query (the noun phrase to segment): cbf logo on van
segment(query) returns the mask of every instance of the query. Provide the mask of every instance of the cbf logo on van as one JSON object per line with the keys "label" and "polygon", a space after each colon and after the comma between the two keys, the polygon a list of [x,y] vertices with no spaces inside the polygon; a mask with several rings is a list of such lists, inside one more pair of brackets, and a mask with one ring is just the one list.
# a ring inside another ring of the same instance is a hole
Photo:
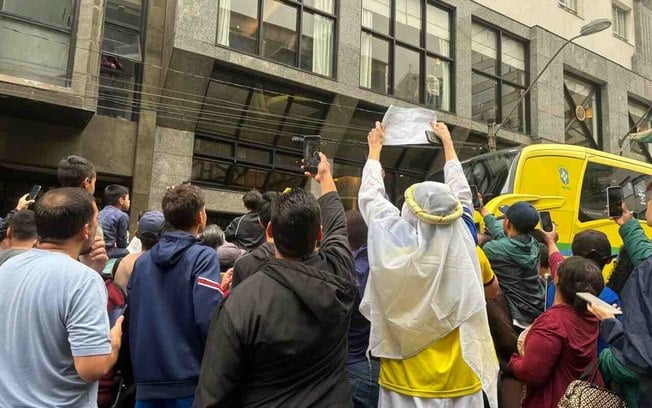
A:
{"label": "cbf logo on van", "polygon": [[570,183],[569,171],[565,165],[559,165],[558,169],[560,180],[562,184],[566,189]]}

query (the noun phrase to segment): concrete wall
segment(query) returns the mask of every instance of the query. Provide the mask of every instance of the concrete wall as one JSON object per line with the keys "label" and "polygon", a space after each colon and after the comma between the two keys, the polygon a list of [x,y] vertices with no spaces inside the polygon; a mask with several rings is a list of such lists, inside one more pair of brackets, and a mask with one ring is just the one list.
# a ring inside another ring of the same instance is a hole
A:
{"label": "concrete wall", "polygon": [[581,27],[592,20],[600,18],[612,19],[612,3],[629,10],[627,17],[627,41],[617,37],[613,34],[613,27],[601,33],[576,40],[578,44],[626,68],[632,68],[632,60],[635,50],[634,18],[633,14],[634,0],[620,0],[616,1],[608,0],[577,0],[578,6],[578,13],[574,14],[560,5],[558,0],[474,0],[475,2],[493,10],[527,26],[537,25],[566,39],[572,38],[579,33]]}

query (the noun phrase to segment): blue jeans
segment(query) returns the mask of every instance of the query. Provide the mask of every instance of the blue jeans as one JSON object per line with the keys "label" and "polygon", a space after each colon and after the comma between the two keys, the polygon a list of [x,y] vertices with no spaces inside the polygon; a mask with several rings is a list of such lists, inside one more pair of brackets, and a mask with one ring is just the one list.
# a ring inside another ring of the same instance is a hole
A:
{"label": "blue jeans", "polygon": [[190,398],[176,399],[170,399],[148,400],[137,400],[134,408],[191,408],[193,404],[194,397],[188,397]]}
{"label": "blue jeans", "polygon": [[376,408],[378,404],[379,392],[379,360],[373,360],[367,361],[367,360],[351,364],[347,364],[346,368],[349,381],[352,388],[354,408]]}

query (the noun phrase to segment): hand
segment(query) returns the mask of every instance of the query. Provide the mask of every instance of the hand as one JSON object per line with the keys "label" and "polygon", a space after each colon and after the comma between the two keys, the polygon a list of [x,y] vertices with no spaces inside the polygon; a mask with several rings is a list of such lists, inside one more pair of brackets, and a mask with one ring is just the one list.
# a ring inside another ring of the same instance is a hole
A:
{"label": "hand", "polygon": [[[600,320],[612,319],[616,316],[609,310],[603,307],[596,305],[592,304],[591,302],[587,303],[587,310],[597,317]],[[616,307],[615,303],[613,306]]]}
{"label": "hand", "polygon": [[124,316],[119,316],[114,325],[110,331],[110,336],[111,344],[114,349],[120,349],[121,345],[122,337],[122,325],[124,320]]}
{"label": "hand", "polygon": [[[321,183],[321,181],[328,177],[332,178],[330,162],[329,162],[327,157],[323,153],[319,152],[320,163],[319,163],[316,174],[312,174],[308,172],[304,172],[304,175],[308,177],[313,177],[316,181]],[[301,166],[303,170],[305,166]]]}
{"label": "hand", "polygon": [[31,199],[29,194],[26,194],[20,198],[16,207],[16,211],[21,211],[26,209],[32,204],[36,201]]}
{"label": "hand", "polygon": [[477,198],[480,205],[481,206],[477,209],[479,210],[483,208],[484,208],[484,199],[481,193],[478,192],[477,194]]}
{"label": "hand", "polygon": [[221,282],[221,286],[223,291],[229,291],[231,288],[232,281],[233,275],[233,268],[229,268],[224,275]]}
{"label": "hand", "polygon": [[625,203],[623,201],[622,206],[622,216],[616,219],[615,220],[616,223],[621,226],[633,218],[633,214],[629,211]]}
{"label": "hand", "polygon": [[553,227],[552,231],[548,232],[542,229],[541,232],[544,238],[546,244],[549,245],[555,244],[558,241],[559,237],[555,222],[554,224],[553,222]]}
{"label": "hand", "polygon": [[435,134],[442,142],[442,143],[447,142],[451,142],[452,140],[449,130],[446,124],[442,122],[436,122],[432,121],[434,122],[430,122],[432,129]]}
{"label": "hand", "polygon": [[377,121],[374,128],[372,128],[368,134],[369,157],[370,159],[379,160],[381,151],[384,143],[385,137],[384,132],[384,128],[381,123]]}
{"label": "hand", "polygon": [[109,259],[107,253],[104,240],[102,238],[96,237],[92,246],[89,254],[80,256],[79,259],[83,264],[98,272],[101,274]]}

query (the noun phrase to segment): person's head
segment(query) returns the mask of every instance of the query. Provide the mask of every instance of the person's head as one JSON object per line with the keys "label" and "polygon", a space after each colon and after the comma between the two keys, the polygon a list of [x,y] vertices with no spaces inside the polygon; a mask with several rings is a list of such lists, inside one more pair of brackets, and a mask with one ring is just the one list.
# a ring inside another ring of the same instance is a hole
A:
{"label": "person's head", "polygon": [[96,174],[96,170],[94,165],[86,159],[80,156],[71,155],[59,161],[57,172],[58,180],[62,187],[76,187],[86,189],[91,195],[95,193]]}
{"label": "person's head", "polygon": [[313,195],[301,188],[293,188],[290,192],[279,195],[272,205],[272,218],[267,227],[267,233],[269,237],[273,238],[277,252],[284,258],[297,259],[305,258],[314,252],[317,242],[322,239],[321,220],[319,204]]}
{"label": "person's head", "polygon": [[252,189],[243,195],[243,202],[246,208],[250,211],[257,211],[262,201],[262,196],[260,192],[256,189]]}
{"label": "person's head", "polygon": [[183,184],[167,190],[162,201],[163,214],[167,223],[176,230],[190,232],[196,235],[202,231],[206,224],[206,216],[204,195],[198,187],[188,184]]}
{"label": "person's head", "polygon": [[92,195],[88,191],[78,188],[67,187],[52,190],[46,193],[35,205],[35,222],[40,244],[52,244],[58,246],[69,246],[78,252],[84,253],[90,249],[95,238],[98,220],[98,210]]}
{"label": "person's head", "polygon": [[539,259],[540,257],[540,266],[543,268],[549,268],[549,250],[545,240],[545,237],[542,231],[538,229],[535,229],[529,233],[539,244],[540,254]]}
{"label": "person's head", "polygon": [[504,206],[500,207],[500,211],[505,214],[505,218],[503,222],[503,228],[507,236],[511,237],[522,234],[531,234],[535,228],[539,221],[539,214],[535,207],[529,203],[524,201],[520,201],[508,206]]}
{"label": "person's head", "polygon": [[265,192],[262,196],[262,200],[258,209],[258,217],[260,225],[264,228],[268,225],[271,220],[272,205],[280,193],[274,191]]}
{"label": "person's head", "polygon": [[351,250],[356,250],[367,244],[367,240],[368,228],[359,210],[350,210],[346,212],[348,237]]}
{"label": "person's head", "polygon": [[577,256],[571,256],[564,261],[559,267],[555,284],[563,302],[573,306],[577,311],[582,313],[587,312],[587,303],[576,295],[579,292],[587,292],[597,296],[601,293],[604,287],[604,283],[601,272],[596,263],[588,259]]}
{"label": "person's head", "polygon": [[7,224],[7,231],[6,238],[8,241],[8,248],[32,248],[37,241],[38,237],[35,221],[35,216],[33,210],[21,210],[8,217]]}
{"label": "person's head", "polygon": [[145,251],[150,250],[158,241],[164,220],[164,215],[159,211],[151,210],[143,213],[140,217],[138,223],[136,235],[140,239],[142,246],[142,250]]}
{"label": "person's head", "polygon": [[205,226],[206,227],[199,237],[203,245],[216,249],[220,246],[225,243],[225,235],[222,229],[218,225],[213,224]]}
{"label": "person's head", "polygon": [[106,187],[104,191],[104,201],[106,205],[111,205],[120,209],[124,211],[128,211],[130,207],[130,202],[129,189],[121,185],[113,184]]}
{"label": "person's head", "polygon": [[620,250],[615,265],[614,269],[606,285],[619,295],[632,272],[634,268],[634,266],[624,246],[620,248]]}
{"label": "person's head", "polygon": [[611,245],[606,234],[600,231],[594,230],[585,230],[575,235],[571,246],[572,254],[578,256],[589,259],[595,262],[601,270],[612,260]]}

